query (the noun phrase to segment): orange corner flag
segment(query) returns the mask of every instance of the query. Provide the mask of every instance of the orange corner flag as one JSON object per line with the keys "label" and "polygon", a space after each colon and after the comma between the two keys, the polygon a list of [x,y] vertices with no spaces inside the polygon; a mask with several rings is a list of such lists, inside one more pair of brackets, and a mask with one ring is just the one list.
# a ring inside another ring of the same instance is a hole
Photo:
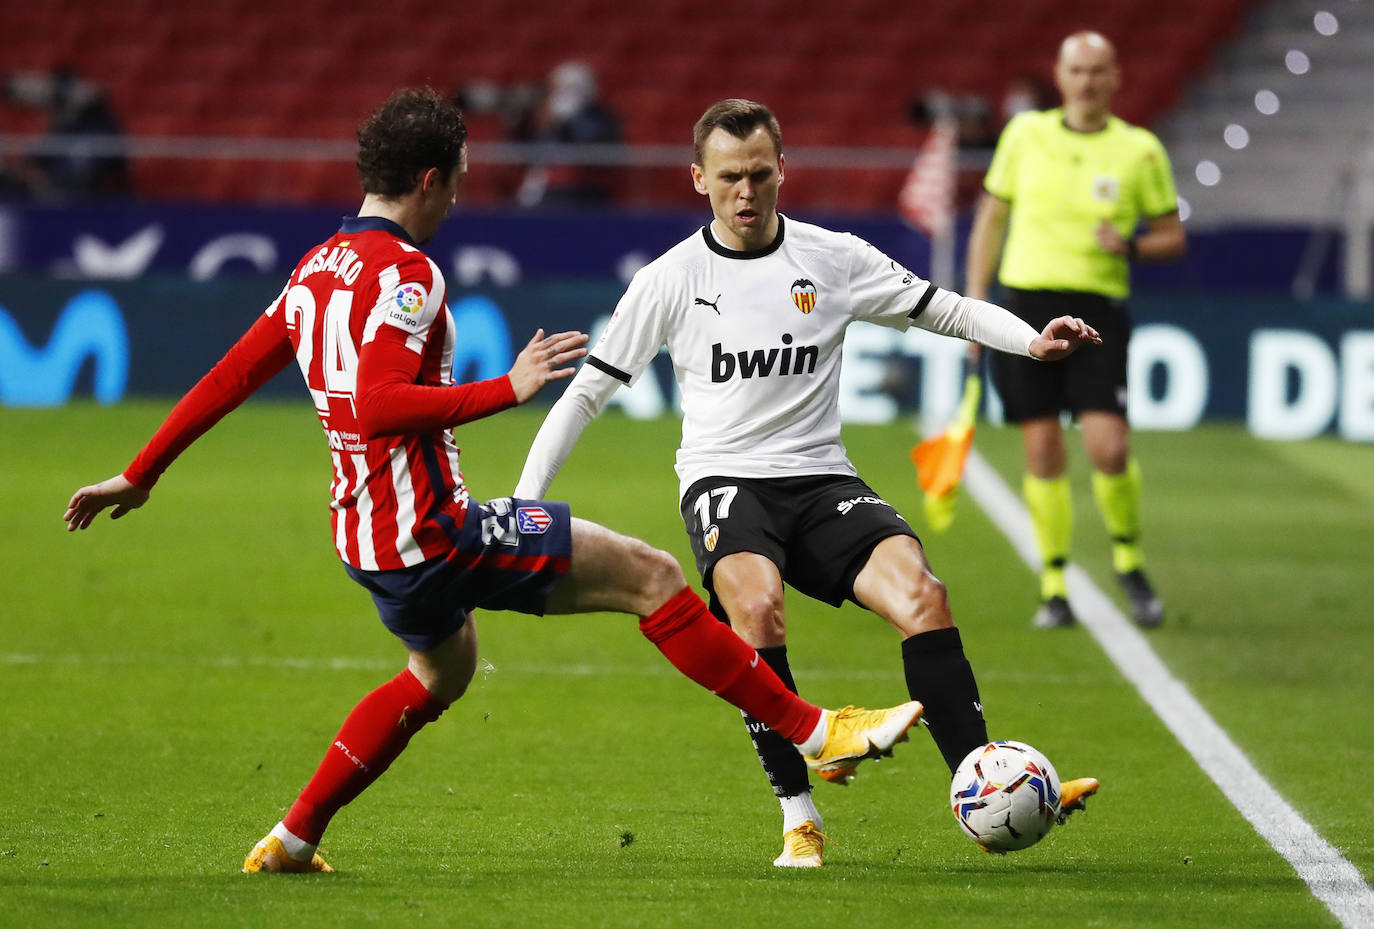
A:
{"label": "orange corner flag", "polygon": [[981,379],[975,371],[967,375],[960,407],[954,419],[941,433],[923,441],[911,450],[911,457],[917,471],[918,482],[925,496],[925,508],[928,521],[936,532],[945,531],[953,521],[957,490],[972,443],[977,411],[981,398]]}

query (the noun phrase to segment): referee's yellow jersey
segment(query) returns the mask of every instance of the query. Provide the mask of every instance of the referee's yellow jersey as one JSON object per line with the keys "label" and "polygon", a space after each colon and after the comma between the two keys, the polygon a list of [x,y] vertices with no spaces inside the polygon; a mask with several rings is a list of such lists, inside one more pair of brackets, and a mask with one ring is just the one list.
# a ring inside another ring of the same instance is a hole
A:
{"label": "referee's yellow jersey", "polygon": [[1129,270],[1127,258],[1105,252],[1098,245],[1095,230],[1101,219],[1109,219],[1124,238],[1132,236],[1140,219],[1165,215],[1177,210],[1177,196],[1166,151],[1153,133],[1112,116],[1102,130],[1086,134],[1065,127],[1062,109],[1019,113],[1004,129],[983,184],[988,192],[1011,205],[1008,233],[998,280],[1014,288],[1085,291],[1122,299],[1129,294]]}

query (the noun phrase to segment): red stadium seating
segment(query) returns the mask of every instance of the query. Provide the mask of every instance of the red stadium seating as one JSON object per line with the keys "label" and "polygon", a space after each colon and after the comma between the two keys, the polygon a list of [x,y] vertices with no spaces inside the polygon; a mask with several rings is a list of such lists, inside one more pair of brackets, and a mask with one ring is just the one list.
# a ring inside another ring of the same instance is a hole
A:
{"label": "red stadium seating", "polygon": [[[1105,31],[1121,48],[1127,81],[1118,102],[1121,115],[1147,124],[1177,102],[1187,81],[1206,68],[1213,48],[1235,30],[1254,0],[1117,0],[926,0],[910,9],[886,0],[756,0],[727,14],[713,14],[693,0],[561,0],[470,0],[440,12],[425,0],[396,0],[349,9],[329,0],[242,0],[174,6],[152,0],[126,0],[116,8],[93,0],[6,4],[0,14],[0,58],[10,70],[69,66],[106,87],[127,130],[136,135],[350,139],[360,119],[396,86],[423,82],[452,93],[469,80],[539,82],[559,61],[581,57],[598,69],[604,97],[622,119],[630,142],[689,146],[691,124],[709,102],[724,96],[752,96],[769,103],[781,115],[788,145],[873,146],[915,150],[922,132],[909,121],[909,105],[930,91],[982,95],[993,112],[1008,81],[1028,72],[1047,79],[1057,43],[1070,29],[1090,27]],[[191,167],[163,160],[134,171],[142,195],[300,201],[350,199],[351,164],[276,165],[233,161]],[[835,177],[805,176],[795,160],[797,181],[789,186],[788,201],[890,208],[902,172],[827,172]],[[657,200],[692,202],[679,167],[626,172],[624,203],[654,203],[653,183],[676,185]],[[520,170],[477,164],[470,196],[494,203],[518,186]],[[0,133],[32,132],[42,128],[36,115],[0,105]],[[498,119],[473,118],[473,141],[497,141],[502,131]]]}

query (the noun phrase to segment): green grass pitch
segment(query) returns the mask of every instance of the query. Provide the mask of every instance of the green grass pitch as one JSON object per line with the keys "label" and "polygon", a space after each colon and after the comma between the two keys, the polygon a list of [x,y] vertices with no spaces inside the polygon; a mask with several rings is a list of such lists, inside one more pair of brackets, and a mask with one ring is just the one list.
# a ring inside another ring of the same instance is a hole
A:
{"label": "green grass pitch", "polygon": [[[357,698],[398,670],[404,656],[334,557],[328,532],[326,447],[308,404],[248,404],[176,463],[142,511],[71,536],[59,519],[70,492],[120,469],[162,419],[165,400],[35,411],[0,409],[3,592],[0,596],[0,926],[810,926],[963,926],[991,921],[1024,927],[1336,926],[1336,921],[1197,767],[1083,630],[1032,631],[1036,580],[967,498],[949,533],[923,533],[934,568],[947,583],[995,737],[1021,738],[1046,751],[1065,777],[1096,774],[1105,786],[1088,811],[1029,851],[999,858],[982,854],[958,832],[947,809],[948,774],[925,733],[843,789],[817,782],[816,795],[834,841],[821,872],[778,872],[779,815],[736,712],[677,675],[623,616],[478,616],[484,664],[468,695],[418,738],[384,778],[336,819],[323,844],[338,874],[287,879],[238,873],[244,852],[282,815]],[[1147,492],[1147,554],[1172,616],[1150,641],[1287,800],[1369,879],[1374,869],[1366,772],[1374,768],[1369,576],[1374,537],[1374,449],[1335,442],[1262,443],[1235,426],[1210,426],[1187,433],[1137,436]],[[672,550],[694,576],[675,505],[675,422],[636,423],[610,414],[591,426],[553,491],[577,512]],[[871,614],[789,598],[792,661],[804,693],[821,703],[878,705],[905,699],[896,636]],[[542,411],[531,408],[458,429],[469,486],[482,498],[509,493]],[[850,454],[872,484],[923,529],[905,426],[849,428]],[[1102,586],[1111,586],[1105,539],[1076,450],[1077,556]],[[976,447],[1017,487],[1019,444],[1014,432],[980,426]]]}

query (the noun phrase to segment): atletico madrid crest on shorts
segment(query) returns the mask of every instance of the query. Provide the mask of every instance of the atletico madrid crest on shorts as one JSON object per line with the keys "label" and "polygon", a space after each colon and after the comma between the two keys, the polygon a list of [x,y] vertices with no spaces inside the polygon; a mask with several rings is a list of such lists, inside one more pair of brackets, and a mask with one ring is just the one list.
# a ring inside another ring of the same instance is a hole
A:
{"label": "atletico madrid crest on shorts", "polygon": [[794,303],[803,314],[809,314],[815,306],[818,298],[816,286],[808,279],[797,279],[791,286],[791,296]]}
{"label": "atletico madrid crest on shorts", "polygon": [[552,523],[552,517],[544,508],[536,506],[525,506],[517,508],[516,513],[517,528],[520,533],[528,535],[535,534],[544,534]]}

